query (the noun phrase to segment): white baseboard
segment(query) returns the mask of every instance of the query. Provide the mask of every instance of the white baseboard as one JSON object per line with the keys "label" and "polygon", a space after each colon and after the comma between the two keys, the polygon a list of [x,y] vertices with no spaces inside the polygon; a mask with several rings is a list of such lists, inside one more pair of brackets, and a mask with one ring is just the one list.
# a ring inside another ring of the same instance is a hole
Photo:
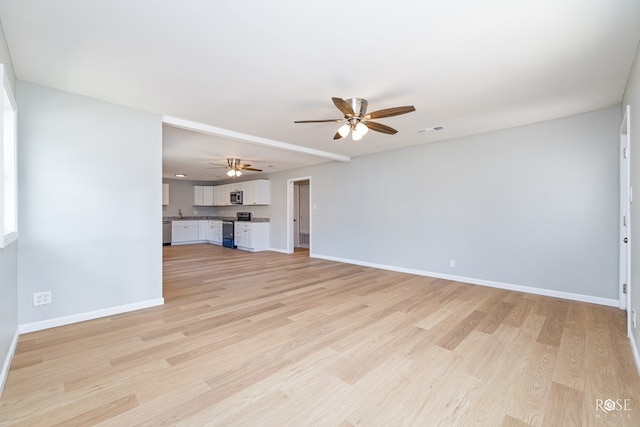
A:
{"label": "white baseboard", "polygon": [[2,366],[2,370],[0,372],[0,396],[1,396],[6,382],[13,357],[14,356],[18,341],[19,333],[18,328],[15,333],[12,341],[10,345],[7,353],[5,356],[4,362]]}
{"label": "white baseboard", "polygon": [[55,318],[46,320],[19,325],[19,333],[23,334],[84,321],[137,310],[162,305],[164,304],[164,298],[159,298],[120,306],[111,307],[104,309],[83,313]]}
{"label": "white baseboard", "polygon": [[559,298],[608,306],[618,307],[618,300],[573,293],[519,285],[466,277],[450,275],[414,269],[386,265],[322,255],[316,254],[310,254],[311,257],[352,264],[388,270],[454,281],[485,286],[534,294]]}
{"label": "white baseboard", "polygon": [[289,254],[286,249],[270,248],[269,247],[268,251],[276,252],[285,254]]}
{"label": "white baseboard", "polygon": [[636,366],[638,372],[640,375],[640,350],[633,334],[630,334],[629,338]]}

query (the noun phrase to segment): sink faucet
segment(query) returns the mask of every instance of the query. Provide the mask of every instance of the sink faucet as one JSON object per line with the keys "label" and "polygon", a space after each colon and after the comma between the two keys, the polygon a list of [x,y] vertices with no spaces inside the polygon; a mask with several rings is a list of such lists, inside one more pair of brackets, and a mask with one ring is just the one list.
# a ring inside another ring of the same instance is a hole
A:
{"label": "sink faucet", "polygon": [[179,209],[179,218],[181,219],[183,217],[181,209]]}

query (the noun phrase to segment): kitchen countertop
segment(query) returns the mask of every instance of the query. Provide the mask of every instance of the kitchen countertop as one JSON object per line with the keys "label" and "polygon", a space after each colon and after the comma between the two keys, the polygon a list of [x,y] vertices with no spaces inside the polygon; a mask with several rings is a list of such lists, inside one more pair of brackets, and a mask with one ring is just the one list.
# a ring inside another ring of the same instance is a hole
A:
{"label": "kitchen countertop", "polygon": [[[237,217],[233,216],[234,217],[214,216],[181,216],[183,217],[175,216],[163,216],[163,222],[168,221],[194,220],[216,220],[233,221],[237,221]],[[257,218],[253,217],[251,221],[239,221],[242,222],[270,222],[269,218]]]}

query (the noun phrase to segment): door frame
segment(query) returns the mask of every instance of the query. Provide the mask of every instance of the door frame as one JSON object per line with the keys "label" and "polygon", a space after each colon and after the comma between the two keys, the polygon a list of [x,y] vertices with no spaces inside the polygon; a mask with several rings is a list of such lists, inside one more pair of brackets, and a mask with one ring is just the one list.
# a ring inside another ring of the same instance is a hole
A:
{"label": "door frame", "polygon": [[294,226],[293,222],[294,214],[294,183],[301,181],[309,181],[309,228],[310,232],[309,245],[309,253],[312,254],[312,248],[313,234],[312,236],[313,224],[312,195],[312,180],[311,176],[292,178],[287,180],[287,246],[286,253],[293,253],[295,248],[294,241]]}
{"label": "door frame", "polygon": [[[631,309],[630,298],[632,290],[631,277],[631,242],[628,241],[631,237],[631,218],[630,214],[632,197],[630,162],[631,153],[630,126],[630,106],[626,105],[620,127],[620,137],[619,141],[620,147],[620,219],[619,260],[619,308],[627,310],[627,331],[628,337],[631,332]],[[626,294],[624,290],[626,284]]]}

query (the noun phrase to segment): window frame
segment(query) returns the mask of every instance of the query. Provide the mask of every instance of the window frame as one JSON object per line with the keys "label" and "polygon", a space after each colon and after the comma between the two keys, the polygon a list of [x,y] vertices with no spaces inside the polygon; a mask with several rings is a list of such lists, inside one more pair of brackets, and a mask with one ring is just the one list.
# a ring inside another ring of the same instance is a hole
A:
{"label": "window frame", "polygon": [[[0,211],[0,248],[4,248],[18,239],[18,175],[17,112],[17,104],[3,64],[0,64],[0,75],[2,79],[4,92],[2,102],[0,102]],[[11,151],[12,158],[8,160],[11,164],[13,179],[13,197],[10,203],[6,203],[5,198],[6,194],[5,189],[6,183],[5,179],[6,165],[7,160],[5,155],[5,151],[6,144],[12,144]],[[10,105],[13,130],[10,142],[5,139],[6,109],[4,96]],[[5,225],[5,219],[8,209],[13,209],[12,215],[14,219],[13,226],[7,232]]]}

